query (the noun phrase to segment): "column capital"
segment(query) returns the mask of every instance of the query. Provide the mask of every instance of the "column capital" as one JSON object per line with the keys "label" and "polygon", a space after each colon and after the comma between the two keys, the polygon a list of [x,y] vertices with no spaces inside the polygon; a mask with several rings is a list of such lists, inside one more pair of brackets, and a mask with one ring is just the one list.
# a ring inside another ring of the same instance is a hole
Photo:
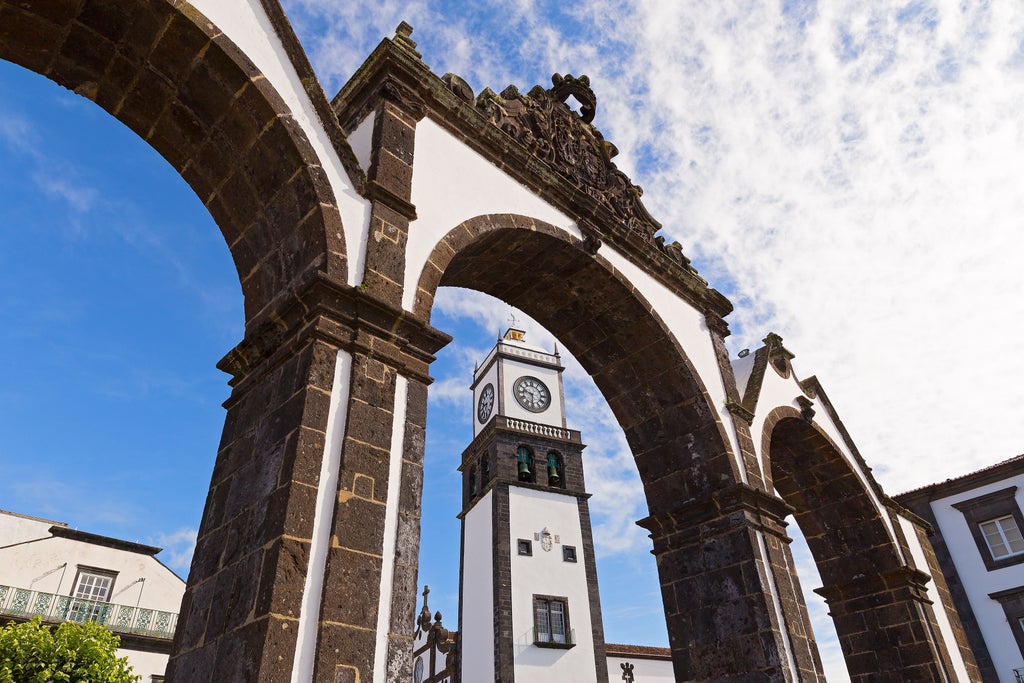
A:
{"label": "column capital", "polygon": [[218,362],[217,367],[233,376],[229,383],[235,389],[241,388],[292,355],[294,350],[313,340],[321,340],[331,345],[378,359],[408,377],[427,384],[431,382],[428,370],[436,352],[451,341],[451,337],[410,313],[380,300],[362,288],[351,287],[323,273],[319,273],[278,307],[277,313],[247,331],[245,338]]}
{"label": "column capital", "polygon": [[930,605],[932,601],[928,596],[927,586],[932,579],[929,574],[911,567],[901,567],[867,576],[861,576],[849,582],[814,589],[815,592],[824,597],[831,610],[846,610],[850,602],[886,594],[890,594],[903,599],[910,598]]}
{"label": "column capital", "polygon": [[760,530],[789,541],[785,531],[787,524],[784,519],[793,512],[793,508],[780,498],[745,484],[735,484],[701,498],[686,501],[670,511],[642,519],[636,523],[651,532],[655,554],[706,538],[722,535],[741,525]]}

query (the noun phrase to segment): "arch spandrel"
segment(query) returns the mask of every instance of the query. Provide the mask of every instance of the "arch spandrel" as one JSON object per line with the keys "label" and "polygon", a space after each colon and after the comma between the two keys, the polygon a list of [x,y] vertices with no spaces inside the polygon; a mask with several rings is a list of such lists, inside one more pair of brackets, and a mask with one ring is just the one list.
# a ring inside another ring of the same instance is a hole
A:
{"label": "arch spandrel", "polygon": [[581,240],[546,222],[519,215],[487,215],[474,218],[452,229],[434,249],[419,280],[415,315],[428,319],[436,287],[444,285],[477,289],[524,310],[560,339],[592,376],[624,430],[644,480],[652,513],[664,511],[683,501],[712,491],[738,478],[726,431],[700,376],[658,312],[631,283],[606,260],[585,252]]}
{"label": "arch spandrel", "polygon": [[245,298],[246,320],[251,321],[285,290],[294,287],[310,270],[323,269],[342,279],[347,274],[346,253],[339,211],[324,170],[306,135],[279,94],[240,48],[189,4],[167,0],[93,0],[87,3],[46,0],[0,1],[0,57],[34,71],[90,99],[142,137],[178,171],[214,217],[231,252]]}

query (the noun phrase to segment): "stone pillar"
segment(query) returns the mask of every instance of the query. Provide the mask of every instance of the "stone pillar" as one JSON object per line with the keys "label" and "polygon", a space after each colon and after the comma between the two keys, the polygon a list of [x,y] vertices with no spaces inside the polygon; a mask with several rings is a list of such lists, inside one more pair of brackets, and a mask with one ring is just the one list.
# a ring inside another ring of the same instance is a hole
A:
{"label": "stone pillar", "polygon": [[407,672],[415,603],[427,370],[433,353],[451,338],[364,292],[321,276],[300,292],[278,317],[247,337],[220,365],[235,376],[224,433],[203,518],[167,679],[181,682],[288,681],[295,671],[303,681],[363,681],[386,680],[395,680]]}
{"label": "stone pillar", "polygon": [[936,637],[939,632],[927,591],[928,575],[915,569],[904,567],[859,578],[841,585],[832,585],[815,590],[825,598],[835,622],[851,679],[855,683],[871,683],[912,681],[919,682],[957,680],[942,638]]}
{"label": "stone pillar", "polygon": [[781,547],[788,543],[783,518],[791,511],[783,501],[745,485],[737,484],[697,500],[689,501],[671,511],[638,522],[651,532],[661,583],[676,678],[680,681],[812,680],[821,667],[807,625],[806,611],[782,567],[786,555]]}
{"label": "stone pillar", "polygon": [[297,335],[264,352],[280,357],[276,363],[263,356],[258,368],[247,368],[244,356],[264,342],[242,343],[221,365],[238,372],[227,408],[227,417],[199,533],[167,675],[169,681],[188,682],[290,680],[313,525],[337,347],[321,339]]}

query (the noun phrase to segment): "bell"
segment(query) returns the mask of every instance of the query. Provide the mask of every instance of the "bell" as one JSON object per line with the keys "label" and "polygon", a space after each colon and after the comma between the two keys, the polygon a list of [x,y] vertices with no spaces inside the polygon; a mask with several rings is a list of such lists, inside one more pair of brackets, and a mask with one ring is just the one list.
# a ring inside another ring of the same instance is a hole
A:
{"label": "bell", "polygon": [[560,481],[560,477],[558,473],[558,468],[554,465],[548,465],[548,480],[550,484],[555,486],[559,485]]}
{"label": "bell", "polygon": [[521,481],[530,479],[532,477],[528,462],[524,461],[520,461],[518,464],[518,476]]}

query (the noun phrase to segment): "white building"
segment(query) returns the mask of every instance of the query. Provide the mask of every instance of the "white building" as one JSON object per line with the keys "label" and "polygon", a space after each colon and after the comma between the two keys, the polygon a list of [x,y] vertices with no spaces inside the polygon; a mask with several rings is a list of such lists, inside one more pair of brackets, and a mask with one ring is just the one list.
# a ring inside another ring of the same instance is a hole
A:
{"label": "white building", "polygon": [[965,632],[975,654],[984,682],[1017,683],[1024,680],[1024,517],[1024,454],[980,471],[896,496],[897,500],[933,525],[932,544],[952,596],[958,607]]}
{"label": "white building", "polygon": [[449,683],[487,681],[542,683],[607,683],[611,681],[657,683],[675,680],[668,649],[605,644],[587,494],[585,490],[581,434],[567,426],[560,354],[526,344],[524,331],[511,327],[473,373],[474,437],[462,457],[463,495],[459,630],[456,634],[443,627],[439,611],[432,619],[426,590],[414,637],[413,683]]}
{"label": "white building", "polygon": [[156,558],[159,548],[70,529],[66,524],[0,510],[0,623],[28,620],[38,615],[51,625],[65,621],[96,621],[105,625],[121,639],[118,655],[126,657],[143,683],[163,680],[184,589],[186,583]]}

